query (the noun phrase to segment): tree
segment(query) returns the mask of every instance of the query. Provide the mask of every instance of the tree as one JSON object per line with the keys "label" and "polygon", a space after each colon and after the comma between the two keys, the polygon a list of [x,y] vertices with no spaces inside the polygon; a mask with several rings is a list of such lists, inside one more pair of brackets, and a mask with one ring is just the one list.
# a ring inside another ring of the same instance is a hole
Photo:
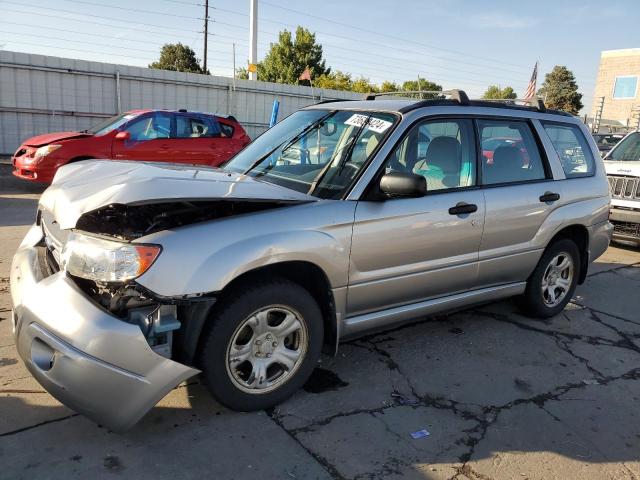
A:
{"label": "tree", "polygon": [[270,49],[263,61],[258,64],[257,71],[258,80],[282,83],[297,84],[299,77],[308,66],[313,80],[323,75],[330,73],[330,69],[326,67],[322,46],[316,42],[315,35],[308,30],[299,26],[296,30],[294,39],[288,30],[280,31],[278,42],[271,44]]}
{"label": "tree", "polygon": [[249,74],[248,69],[243,67],[240,67],[236,69],[236,78],[239,79],[247,79],[249,78]]}
{"label": "tree", "polygon": [[361,77],[353,81],[351,91],[359,93],[374,93],[378,91],[377,86],[371,83],[367,77]]}
{"label": "tree", "polygon": [[383,82],[379,88],[379,91],[383,93],[394,92],[401,90],[401,87],[396,84],[395,82],[389,81],[383,81]]}
{"label": "tree", "polygon": [[547,107],[554,109],[565,111],[574,115],[578,114],[583,105],[581,101],[583,95],[578,92],[578,87],[573,73],[564,66],[556,65],[550,73],[546,74],[544,82],[541,88],[537,91],[538,96],[542,97]]}
{"label": "tree", "polygon": [[194,51],[189,46],[179,43],[175,44],[165,44],[161,50],[159,60],[150,64],[149,68],[166,70],[183,72],[209,74],[209,72],[200,67],[199,62]]}
{"label": "tree", "polygon": [[484,99],[516,99],[518,95],[514,92],[513,87],[507,86],[503,89],[496,85],[490,85],[482,97]]}
{"label": "tree", "polygon": [[313,85],[319,88],[350,91],[352,88],[352,83],[351,75],[337,70],[334,72],[323,74],[313,80]]}
{"label": "tree", "polygon": [[[419,80],[413,80],[405,81],[402,85],[402,91],[442,91],[442,86],[435,83],[422,78],[417,79]],[[439,95],[431,93],[427,93],[417,94],[411,94],[412,97],[426,99],[430,99],[435,98]]]}

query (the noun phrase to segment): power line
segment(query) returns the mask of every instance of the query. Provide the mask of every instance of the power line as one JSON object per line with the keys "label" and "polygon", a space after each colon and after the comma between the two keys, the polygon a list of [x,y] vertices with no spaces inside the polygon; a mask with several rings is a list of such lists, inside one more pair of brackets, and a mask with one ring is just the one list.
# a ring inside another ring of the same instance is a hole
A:
{"label": "power line", "polygon": [[[55,8],[44,7],[37,5],[20,3],[4,0],[0,0],[0,3],[7,3],[23,7],[29,7],[42,9],[57,12],[70,14],[80,16],[86,16],[99,19],[104,19],[129,24],[140,25],[167,30],[172,30],[184,33],[198,33],[200,30],[188,30],[180,28],[174,28],[164,25],[145,23],[137,21],[123,20],[121,18],[104,16],[85,13],[79,13],[74,11]],[[25,13],[33,15],[33,12],[21,12]],[[116,28],[124,28],[121,26],[116,26]],[[62,17],[66,19],[71,20],[66,17]]]}
{"label": "power line", "polygon": [[331,23],[331,24],[343,26],[348,28],[392,39],[401,41],[404,43],[411,43],[422,46],[459,55],[461,54],[469,57],[493,62],[525,69],[530,67],[519,64],[516,64],[499,60],[493,58],[473,55],[469,55],[468,53],[427,44],[409,40],[405,38],[387,34],[372,30],[367,29],[351,24],[341,22],[321,16],[311,14],[287,7],[286,7],[262,0],[262,3],[273,7],[298,14],[306,17],[313,18]]}
{"label": "power line", "polygon": [[175,18],[183,18],[188,19],[205,20],[201,17],[196,17],[188,16],[166,12],[157,12],[152,10],[131,8],[92,2],[85,0],[62,0],[67,2],[95,6],[102,8],[107,8],[128,11],[140,13],[144,13],[156,15],[167,16]]}

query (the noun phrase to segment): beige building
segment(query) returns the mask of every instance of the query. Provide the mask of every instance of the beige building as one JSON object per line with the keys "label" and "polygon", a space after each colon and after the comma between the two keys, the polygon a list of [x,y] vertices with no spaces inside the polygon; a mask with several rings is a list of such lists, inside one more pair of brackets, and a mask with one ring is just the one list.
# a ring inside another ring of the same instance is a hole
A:
{"label": "beige building", "polygon": [[637,127],[640,110],[640,48],[629,48],[631,49],[610,50],[601,52],[601,57],[595,89],[592,116],[596,116],[598,108],[602,104],[602,124],[613,122],[629,127]]}

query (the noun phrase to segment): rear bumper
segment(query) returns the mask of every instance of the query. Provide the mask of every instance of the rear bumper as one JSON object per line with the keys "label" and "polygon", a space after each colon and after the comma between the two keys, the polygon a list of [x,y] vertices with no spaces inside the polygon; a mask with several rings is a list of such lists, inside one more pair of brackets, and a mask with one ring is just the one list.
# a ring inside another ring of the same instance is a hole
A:
{"label": "rear bumper", "polygon": [[42,386],[57,399],[74,410],[114,430],[123,430],[133,425],[176,385],[199,371],[158,355],[151,349],[139,328],[114,317],[97,306],[62,272],[43,278],[34,246],[41,238],[39,228],[33,226],[13,259],[10,276],[14,332],[18,353],[31,373]]}
{"label": "rear bumper", "polygon": [[589,262],[593,262],[605,252],[609,246],[613,231],[613,225],[608,221],[596,224],[589,227]]}

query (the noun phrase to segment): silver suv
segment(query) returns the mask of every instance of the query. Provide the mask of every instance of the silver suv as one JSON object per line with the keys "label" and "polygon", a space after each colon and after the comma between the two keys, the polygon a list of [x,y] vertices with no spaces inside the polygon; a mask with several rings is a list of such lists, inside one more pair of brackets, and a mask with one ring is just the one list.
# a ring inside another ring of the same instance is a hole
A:
{"label": "silver suv", "polygon": [[333,352],[340,341],[433,313],[519,295],[524,313],[541,318],[560,313],[586,275],[588,265],[608,248],[612,227],[608,220],[610,199],[607,178],[595,144],[578,119],[545,108],[469,100],[463,91],[452,91],[449,99],[420,100],[398,99],[322,103],[297,111],[255,140],[221,169],[123,161],[85,161],[62,167],[39,201],[37,220],[15,254],[11,271],[13,321],[18,351],[31,373],[54,396],[73,409],[113,429],[126,429],[139,419],[175,385],[200,372],[212,394],[223,404],[238,410],[262,409],[282,402],[306,382],[324,347]]}

